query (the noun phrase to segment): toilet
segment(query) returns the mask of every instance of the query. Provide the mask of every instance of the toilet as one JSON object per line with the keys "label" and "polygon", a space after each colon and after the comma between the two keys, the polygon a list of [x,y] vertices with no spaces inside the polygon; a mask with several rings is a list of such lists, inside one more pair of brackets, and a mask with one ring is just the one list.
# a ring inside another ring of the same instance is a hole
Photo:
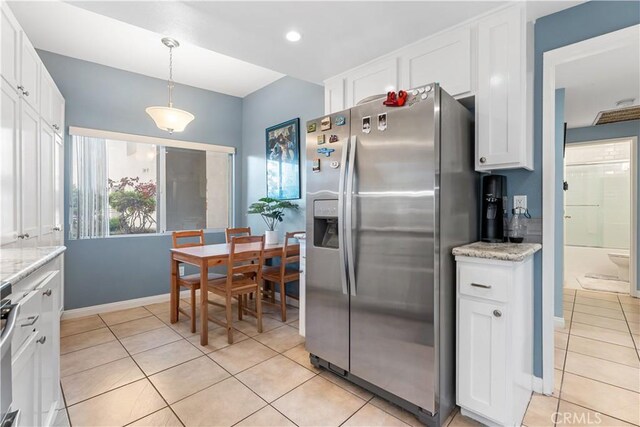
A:
{"label": "toilet", "polygon": [[608,255],[610,260],[617,266],[618,270],[618,280],[623,281],[629,282],[629,255],[621,253],[609,253]]}

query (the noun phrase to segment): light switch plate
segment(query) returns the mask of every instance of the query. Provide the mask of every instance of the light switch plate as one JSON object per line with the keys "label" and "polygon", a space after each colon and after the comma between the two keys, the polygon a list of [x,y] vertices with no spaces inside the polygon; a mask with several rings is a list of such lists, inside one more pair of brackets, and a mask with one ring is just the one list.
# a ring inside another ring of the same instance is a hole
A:
{"label": "light switch plate", "polygon": [[182,266],[179,266],[179,274],[180,276],[184,276],[185,272],[185,268],[184,265],[180,265]]}
{"label": "light switch plate", "polygon": [[525,195],[515,195],[513,199],[513,209],[522,208],[523,211],[527,209],[527,196]]}

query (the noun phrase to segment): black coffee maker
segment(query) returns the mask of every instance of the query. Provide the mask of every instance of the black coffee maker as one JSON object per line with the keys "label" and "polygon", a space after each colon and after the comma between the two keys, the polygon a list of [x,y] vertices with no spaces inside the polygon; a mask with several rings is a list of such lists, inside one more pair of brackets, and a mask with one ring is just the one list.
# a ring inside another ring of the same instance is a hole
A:
{"label": "black coffee maker", "polygon": [[504,223],[507,210],[507,186],[506,177],[501,175],[488,175],[483,177],[482,182],[482,188],[481,235],[481,240],[484,242],[496,243],[506,241],[506,228]]}

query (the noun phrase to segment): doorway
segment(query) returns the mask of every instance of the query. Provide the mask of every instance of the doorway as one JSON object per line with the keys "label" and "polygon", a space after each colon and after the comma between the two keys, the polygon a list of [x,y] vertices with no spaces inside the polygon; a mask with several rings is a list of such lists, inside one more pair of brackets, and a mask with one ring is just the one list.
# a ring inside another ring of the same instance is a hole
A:
{"label": "doorway", "polygon": [[[543,189],[542,223],[543,227],[542,277],[542,353],[543,365],[542,392],[551,395],[554,391],[554,369],[556,356],[554,350],[554,331],[559,319],[564,327],[562,304],[557,304],[556,299],[563,300],[562,275],[564,269],[562,236],[564,236],[562,179],[563,175],[562,131],[558,127],[558,109],[556,105],[556,90],[565,86],[557,84],[561,77],[558,73],[564,68],[572,69],[570,83],[590,74],[595,77],[604,75],[607,81],[593,84],[591,93],[587,90],[585,99],[577,102],[580,107],[588,106],[588,102],[593,100],[600,101],[612,93],[620,82],[638,82],[640,78],[637,61],[629,67],[620,68],[613,65],[606,57],[610,54],[624,59],[625,55],[618,55],[620,50],[637,54],[639,50],[640,24],[545,52],[543,56],[542,112]],[[636,256],[629,264],[630,287],[633,295],[627,298],[638,297],[636,278],[638,265],[637,254],[638,241],[637,218],[637,205],[632,205],[632,235],[630,241],[630,252]],[[632,147],[632,157],[637,160],[638,121],[635,121],[634,133],[621,134],[617,137],[635,137]],[[631,75],[618,78],[610,76],[608,70],[631,70]],[[638,194],[637,173],[632,171],[632,192]],[[595,125],[597,115],[592,113],[589,125],[595,129],[594,135],[599,133],[600,127]],[[600,60],[586,67],[583,61],[589,61],[600,56]],[[612,106],[598,111],[615,108],[616,101],[612,99],[608,101]],[[612,138],[612,136],[590,138],[592,140]],[[636,95],[633,102],[637,102],[640,95]]]}
{"label": "doorway", "polygon": [[632,172],[635,168],[635,162],[631,155],[633,139],[629,138],[608,140],[576,142],[567,145],[565,149],[564,170],[564,289],[568,289],[598,291],[632,295],[629,271],[629,259],[635,259],[635,254],[631,254],[632,214],[631,206],[636,203],[632,188]]}

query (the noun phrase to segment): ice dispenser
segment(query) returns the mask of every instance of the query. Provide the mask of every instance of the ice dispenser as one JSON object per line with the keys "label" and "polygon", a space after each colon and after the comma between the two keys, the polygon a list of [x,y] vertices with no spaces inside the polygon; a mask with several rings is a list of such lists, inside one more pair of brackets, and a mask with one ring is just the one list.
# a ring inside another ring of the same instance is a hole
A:
{"label": "ice dispenser", "polygon": [[318,200],[314,201],[314,246],[319,247],[333,248],[337,249],[339,247],[338,242],[338,199],[333,200]]}

